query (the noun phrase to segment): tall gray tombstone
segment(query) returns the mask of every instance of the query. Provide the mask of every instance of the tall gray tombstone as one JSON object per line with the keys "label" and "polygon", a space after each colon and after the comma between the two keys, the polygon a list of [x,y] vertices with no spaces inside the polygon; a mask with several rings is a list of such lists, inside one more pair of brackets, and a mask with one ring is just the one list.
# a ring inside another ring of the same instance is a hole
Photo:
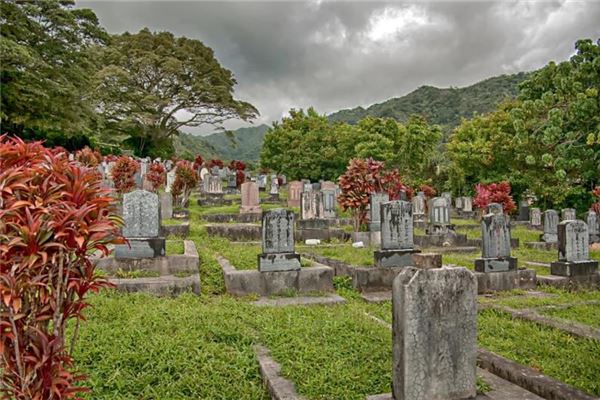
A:
{"label": "tall gray tombstone", "polygon": [[220,176],[216,175],[209,175],[205,177],[205,181],[207,182],[207,186],[205,186],[205,189],[206,193],[220,195],[220,194],[224,194],[222,187],[222,182]]}
{"label": "tall gray tombstone", "polygon": [[176,177],[176,170],[174,169],[172,170],[166,174],[166,181],[165,192],[170,193],[171,191],[171,189]]}
{"label": "tall gray tombstone", "polygon": [[562,221],[571,220],[575,220],[576,218],[576,210],[572,208],[566,208],[561,210],[561,214],[562,218],[561,219]]}
{"label": "tall gray tombstone", "polygon": [[413,229],[412,202],[397,200],[395,201],[385,202],[381,203],[380,209],[381,219],[381,250],[374,252],[375,265],[378,267],[403,267],[409,265],[413,265],[412,258],[412,254],[421,251],[414,248]]}
{"label": "tall gray tombstone", "polygon": [[332,219],[336,218],[336,208],[337,198],[335,189],[322,189],[323,205],[323,217],[327,219]]}
{"label": "tall gray tombstone", "polygon": [[432,235],[444,235],[454,228],[450,221],[450,209],[447,198],[442,197],[436,197],[429,200],[428,206],[429,216],[429,223],[427,227],[427,234]]}
{"label": "tall gray tombstone", "polygon": [[294,232],[294,215],[293,211],[284,209],[275,209],[264,212],[262,218],[262,253],[258,255],[258,265],[259,271],[264,272],[299,270],[301,266],[299,254],[295,253]]}
{"label": "tall gray tombstone", "polygon": [[161,220],[170,219],[173,217],[173,204],[172,195],[169,193],[160,193],[160,200],[161,208],[160,206],[161,214]]}
{"label": "tall gray tombstone", "polygon": [[124,225],[122,231],[125,238],[129,241],[129,245],[119,245],[115,246],[115,258],[152,258],[165,255],[165,241],[164,237],[159,237],[160,231],[160,202],[157,194],[148,191],[140,190],[135,191],[124,194],[123,199],[123,213]]}
{"label": "tall gray tombstone", "polygon": [[477,282],[473,273],[464,268],[419,269],[406,266],[394,280],[392,304],[393,322],[392,377],[393,400],[451,400],[475,398],[476,393],[477,323]]}
{"label": "tall gray tombstone", "polygon": [[470,213],[473,212],[472,198],[470,197],[463,197],[462,199],[463,206],[462,211],[466,213]]}
{"label": "tall gray tombstone", "polygon": [[530,209],[529,205],[529,201],[527,199],[523,199],[519,201],[518,215],[517,220],[520,221],[528,221],[529,219],[529,209]]}
{"label": "tall gray tombstone", "polygon": [[530,211],[530,225],[533,227],[540,227],[542,224],[542,214],[540,208],[531,208]]}
{"label": "tall gray tombstone", "polygon": [[372,232],[379,232],[381,228],[381,216],[380,207],[381,203],[389,201],[389,194],[386,192],[376,192],[370,194],[370,213],[369,230]]}
{"label": "tall gray tombstone", "polygon": [[272,199],[279,198],[279,183],[276,175],[272,175],[271,178],[271,182],[269,194]]}
{"label": "tall gray tombstone", "polygon": [[303,191],[303,183],[299,181],[291,181],[288,185],[288,207],[300,207],[301,199],[301,195]]}
{"label": "tall gray tombstone", "polygon": [[600,223],[599,218],[596,212],[591,210],[587,213],[586,217],[589,233],[589,243],[596,243],[600,242]]}
{"label": "tall gray tombstone", "polygon": [[482,257],[475,260],[475,271],[485,273],[511,271],[517,269],[517,259],[511,256],[511,242],[509,221],[507,216],[501,213],[491,213],[484,216],[481,223],[482,243]]}
{"label": "tall gray tombstone", "polygon": [[448,203],[448,207],[451,207],[452,203],[452,194],[449,192],[443,192],[440,196],[446,199]]}
{"label": "tall gray tombstone", "polygon": [[499,214],[503,214],[503,208],[502,204],[496,203],[490,203],[487,207],[487,213]]}
{"label": "tall gray tombstone", "polygon": [[228,184],[228,188],[236,188],[237,186],[237,176],[235,172],[234,172],[227,177]]}
{"label": "tall gray tombstone", "polygon": [[456,197],[455,202],[455,208],[459,210],[462,210],[463,206],[463,197]]}
{"label": "tall gray tombstone", "polygon": [[264,191],[266,190],[267,182],[267,176],[263,174],[262,174],[258,176],[257,183],[259,191]]}
{"label": "tall gray tombstone", "polygon": [[588,227],[586,223],[580,220],[566,220],[558,224],[558,261],[551,263],[551,275],[570,276],[568,277],[594,274],[598,269],[598,262],[590,260],[589,251],[589,236]]}
{"label": "tall gray tombstone", "polygon": [[320,191],[311,191],[302,192],[301,197],[301,220],[307,220],[324,219],[324,214],[323,193]]}
{"label": "tall gray tombstone", "polygon": [[541,240],[547,243],[558,243],[558,238],[557,233],[559,220],[558,211],[550,209],[544,212],[543,233],[541,236]]}
{"label": "tall gray tombstone", "polygon": [[418,192],[417,195],[413,197],[412,202],[412,207],[414,220],[420,222],[425,220],[425,205],[426,200],[424,192]]}

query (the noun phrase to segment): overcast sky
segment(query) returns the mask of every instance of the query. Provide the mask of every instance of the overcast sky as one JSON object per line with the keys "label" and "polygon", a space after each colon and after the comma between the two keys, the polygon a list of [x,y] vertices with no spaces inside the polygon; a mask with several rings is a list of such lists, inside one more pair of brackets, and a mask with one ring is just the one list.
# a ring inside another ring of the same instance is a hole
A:
{"label": "overcast sky", "polygon": [[[103,25],[110,33],[136,32],[145,27],[155,31],[168,30],[176,35],[198,39],[213,49],[219,62],[233,72],[238,82],[235,91],[238,98],[251,102],[261,113],[255,124],[268,123],[281,118],[289,109],[313,106],[321,113],[330,113],[343,108],[363,107],[406,94],[423,85],[443,87],[466,86],[488,77],[540,68],[550,60],[563,61],[573,53],[574,42],[580,38],[600,38],[600,1],[546,1],[510,2],[506,1],[366,2],[330,2],[324,1],[280,2],[124,1],[79,1],[77,6],[93,8]],[[232,123],[230,129],[246,124]]]}

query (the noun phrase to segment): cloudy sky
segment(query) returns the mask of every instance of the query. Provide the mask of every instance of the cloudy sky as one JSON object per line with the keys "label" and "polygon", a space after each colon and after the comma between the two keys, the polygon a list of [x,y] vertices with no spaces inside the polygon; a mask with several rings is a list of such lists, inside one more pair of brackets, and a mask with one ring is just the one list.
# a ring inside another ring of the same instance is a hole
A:
{"label": "cloudy sky", "polygon": [[[111,33],[136,32],[145,27],[155,31],[169,30],[177,35],[198,39],[212,48],[221,64],[232,71],[237,79],[236,96],[257,106],[262,115],[254,123],[270,123],[281,118],[289,109],[313,106],[321,113],[368,105],[406,94],[423,85],[443,87],[466,86],[491,76],[535,69],[552,60],[561,61],[569,57],[578,38],[598,39],[600,35],[600,1],[437,1],[433,2],[311,1],[300,2],[270,1],[185,2],[163,1],[88,1],[78,1],[79,6],[93,9],[106,29]],[[227,127],[235,128],[246,124],[234,123]]]}

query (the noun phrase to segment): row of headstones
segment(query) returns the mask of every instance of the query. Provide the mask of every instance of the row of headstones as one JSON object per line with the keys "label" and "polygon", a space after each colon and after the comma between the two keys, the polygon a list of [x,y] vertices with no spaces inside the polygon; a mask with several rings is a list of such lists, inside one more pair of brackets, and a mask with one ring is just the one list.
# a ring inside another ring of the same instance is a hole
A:
{"label": "row of headstones", "polygon": [[[541,236],[541,240],[547,243],[558,243],[559,215],[557,211],[552,209],[547,210],[542,213],[539,208],[532,208],[530,211],[530,225],[536,227],[542,226],[542,214],[543,216],[543,233]],[[595,243],[600,242],[600,221],[596,212],[591,210],[586,213],[585,221],[588,228],[588,241],[591,243]],[[561,221],[569,221],[576,220],[576,211],[573,209],[563,209],[561,213],[562,215]]]}
{"label": "row of headstones", "polygon": [[328,181],[324,181],[317,183],[312,183],[306,180],[304,181],[291,181],[288,185],[288,207],[300,207],[300,216],[301,220],[330,219],[336,218],[336,207],[339,188],[335,183]]}
{"label": "row of headstones", "polygon": [[[223,179],[228,179],[227,180],[227,187],[231,189],[237,187],[237,177],[235,171],[225,176],[224,178],[219,175],[207,174],[200,175],[201,177],[202,189],[204,193],[213,194],[223,194]],[[281,179],[282,183],[285,184],[285,176],[270,175],[270,180],[269,193],[274,196],[279,195],[279,180]],[[249,181],[256,182],[258,190],[265,190],[267,185],[267,175],[260,175],[256,178],[254,178],[247,172],[244,180]]]}

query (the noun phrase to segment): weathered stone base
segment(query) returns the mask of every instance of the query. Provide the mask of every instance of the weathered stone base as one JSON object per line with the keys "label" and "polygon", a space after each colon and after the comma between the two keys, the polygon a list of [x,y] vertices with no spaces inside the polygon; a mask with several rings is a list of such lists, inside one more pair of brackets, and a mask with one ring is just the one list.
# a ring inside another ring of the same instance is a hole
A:
{"label": "weathered stone base", "polygon": [[243,224],[207,224],[206,227],[208,235],[218,235],[227,238],[232,241],[261,241],[261,226],[257,224]]}
{"label": "weathered stone base", "polygon": [[507,291],[515,289],[532,289],[536,287],[537,278],[535,270],[527,269],[515,270],[503,272],[493,272],[489,273],[475,272],[478,284],[478,294],[482,294],[495,291]]}
{"label": "weathered stone base", "polygon": [[446,234],[426,235],[425,236],[417,235],[414,236],[414,240],[415,244],[421,247],[441,247],[448,243],[451,246],[468,246],[467,234],[458,234],[454,232],[450,231]]}
{"label": "weathered stone base", "polygon": [[200,206],[213,206],[230,205],[233,203],[231,199],[225,199],[224,197],[225,193],[212,194],[208,193],[204,193],[198,200],[197,198],[197,204]]}
{"label": "weathered stone base", "polygon": [[250,213],[242,214],[238,213],[224,214],[206,214],[201,217],[204,220],[213,223],[229,223],[233,222],[244,223],[260,223],[262,219],[262,212],[258,213]]}
{"label": "weathered stone base", "polygon": [[426,230],[426,234],[429,235],[446,235],[450,233],[451,232],[455,232],[455,225],[451,224],[446,225],[432,224],[430,222],[427,226]]}
{"label": "weathered stone base", "polygon": [[125,292],[145,292],[160,296],[175,296],[187,292],[191,292],[200,296],[201,291],[200,275],[197,273],[192,275],[184,277],[179,277],[171,275],[167,275],[158,277],[153,277],[129,279],[110,279],[110,282],[117,286],[117,290]]}
{"label": "weathered stone base", "polygon": [[539,250],[547,250],[558,249],[558,243],[556,242],[552,243],[544,242],[526,242],[525,245],[526,248],[534,249]]}
{"label": "weathered stone base", "polygon": [[595,274],[598,270],[598,262],[590,260],[589,261],[573,262],[565,262],[559,261],[551,263],[551,274],[553,275],[569,277],[578,276],[585,276]]}
{"label": "weathered stone base", "polygon": [[262,214],[262,210],[260,206],[241,206],[240,209],[240,214],[257,214],[261,215]]}
{"label": "weathered stone base", "polygon": [[199,265],[199,256],[197,250],[193,241],[184,240],[184,255],[172,255],[153,258],[138,258],[118,259],[115,257],[95,258],[93,261],[97,267],[109,274],[115,273],[119,270],[126,271],[130,271],[143,270],[157,272],[161,275],[172,275],[178,273],[197,273]]}
{"label": "weathered stone base", "polygon": [[540,235],[540,241],[548,243],[557,243],[558,241],[558,236],[557,234],[553,234],[545,233]]}
{"label": "weathered stone base", "polygon": [[295,271],[261,272],[257,270],[237,270],[225,259],[221,257],[217,257],[222,269],[227,292],[235,296],[257,295],[261,296],[282,295],[289,295],[290,291],[294,291],[298,293],[330,292],[334,291],[333,284],[334,269],[323,265],[304,268]]}
{"label": "weathered stone base", "polygon": [[179,210],[173,210],[173,219],[184,220],[189,220],[189,210],[185,209],[181,209]]}
{"label": "weathered stone base", "polygon": [[161,235],[166,237],[169,236],[174,236],[184,238],[190,235],[189,234],[190,227],[189,222],[184,222],[179,225],[171,225],[161,226]]}
{"label": "weathered stone base", "polygon": [[334,293],[327,293],[327,294],[316,296],[302,296],[302,295],[291,297],[262,297],[252,303],[256,306],[263,307],[278,307],[299,306],[322,305],[334,305],[346,303],[346,299]]}
{"label": "weathered stone base", "polygon": [[[478,238],[476,239],[468,239],[467,242],[467,246],[474,246],[480,248],[482,247],[482,239]],[[520,242],[518,238],[510,238],[511,248],[516,249],[514,248],[519,248],[520,244]]]}
{"label": "weathered stone base", "polygon": [[537,280],[539,285],[545,285],[568,290],[591,289],[600,289],[600,272],[594,273],[596,274],[568,277],[552,275],[544,276],[539,276]]}
{"label": "weathered stone base", "polygon": [[382,250],[374,251],[374,265],[377,267],[402,267],[412,265],[414,264],[412,255],[415,253],[420,253],[420,250],[414,249],[404,249],[402,250]]}
{"label": "weathered stone base", "polygon": [[517,268],[517,259],[513,257],[506,257],[502,258],[479,258],[475,259],[475,271],[478,272],[490,273],[497,272],[502,272],[516,270]]}
{"label": "weathered stone base", "polygon": [[286,253],[266,254],[262,253],[257,256],[258,260],[258,268],[260,272],[290,271],[301,269],[300,255],[296,253]]}
{"label": "weathered stone base", "polygon": [[331,221],[326,219],[309,219],[305,220],[300,220],[298,221],[298,225],[299,229],[328,229]]}
{"label": "weathered stone base", "polygon": [[156,238],[127,238],[129,244],[116,245],[114,254],[116,259],[130,259],[153,258],[160,257],[165,255],[165,237],[158,237]]}
{"label": "weathered stone base", "polygon": [[299,229],[295,231],[295,240],[301,242],[302,242],[308,239],[312,239],[329,240],[335,238],[344,241],[349,239],[350,234],[338,228],[329,228],[325,229]]}

